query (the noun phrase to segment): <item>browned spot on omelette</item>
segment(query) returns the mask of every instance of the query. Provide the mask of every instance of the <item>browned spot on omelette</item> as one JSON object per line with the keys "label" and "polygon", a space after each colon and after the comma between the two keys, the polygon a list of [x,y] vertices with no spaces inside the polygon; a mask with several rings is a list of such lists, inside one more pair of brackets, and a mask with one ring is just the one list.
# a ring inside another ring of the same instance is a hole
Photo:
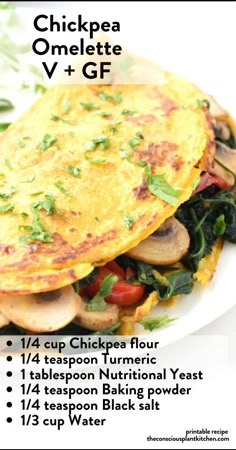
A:
{"label": "browned spot on omelette", "polygon": [[181,156],[177,152],[179,149],[177,144],[171,142],[165,141],[160,142],[162,143],[156,144],[153,142],[149,144],[146,150],[135,151],[139,161],[140,160],[144,160],[151,165],[152,169],[155,169],[157,166],[160,167],[170,164],[175,171],[179,170],[183,161]]}

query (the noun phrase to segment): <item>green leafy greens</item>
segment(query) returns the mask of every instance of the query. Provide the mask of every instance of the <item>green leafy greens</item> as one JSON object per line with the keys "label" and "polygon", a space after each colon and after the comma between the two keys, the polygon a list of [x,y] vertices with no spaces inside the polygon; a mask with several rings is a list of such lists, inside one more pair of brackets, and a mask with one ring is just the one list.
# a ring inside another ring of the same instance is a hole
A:
{"label": "green leafy greens", "polygon": [[118,280],[118,276],[114,274],[110,273],[104,278],[100,285],[98,293],[95,296],[88,304],[88,308],[87,306],[88,311],[103,311],[106,307],[107,304],[104,299],[110,294],[114,285]]}
{"label": "green leafy greens", "polygon": [[147,186],[150,192],[161,199],[172,205],[177,205],[178,201],[179,192],[173,188],[172,187],[165,179],[165,175],[163,174],[152,174],[150,165],[149,165],[145,167],[144,174],[145,172]]}

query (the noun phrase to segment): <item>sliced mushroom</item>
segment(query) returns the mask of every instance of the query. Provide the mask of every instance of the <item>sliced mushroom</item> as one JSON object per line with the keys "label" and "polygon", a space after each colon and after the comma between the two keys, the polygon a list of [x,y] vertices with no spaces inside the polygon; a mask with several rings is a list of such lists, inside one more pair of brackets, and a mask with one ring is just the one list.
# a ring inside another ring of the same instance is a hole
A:
{"label": "sliced mushroom", "polygon": [[0,296],[0,309],[7,318],[15,324],[27,330],[40,333],[45,332],[51,332],[62,328],[72,321],[78,312],[80,304],[80,297],[76,294],[71,286],[68,286],[55,291],[44,293],[25,295],[4,295]]}
{"label": "sliced mushroom", "polygon": [[162,224],[157,231],[144,240],[137,246],[127,252],[127,255],[134,259],[142,261],[150,264],[159,265],[167,265],[172,264],[180,260],[188,251],[190,240],[188,232],[184,226],[179,221],[173,217],[171,217]]}
{"label": "sliced mushroom", "polygon": [[[225,166],[235,173],[236,173],[236,149],[232,149],[230,148],[226,145],[222,143],[217,141],[216,144],[216,154],[215,156],[217,160],[218,160]],[[216,162],[214,166],[209,170],[213,174],[218,175],[225,180],[228,185],[233,185],[234,183],[234,179],[233,175],[228,172],[223,168]]]}
{"label": "sliced mushroom", "polygon": [[119,306],[112,304],[107,304],[106,309],[102,311],[87,311],[87,302],[81,298],[80,307],[78,314],[74,320],[75,323],[80,326],[91,330],[98,331],[102,330],[108,327],[113,325],[117,322],[119,318],[118,313],[119,315]]}
{"label": "sliced mushroom", "polygon": [[0,328],[2,328],[8,325],[9,325],[10,321],[0,312]]}
{"label": "sliced mushroom", "polygon": [[214,119],[213,118],[213,123],[215,136],[216,138],[221,140],[223,141],[227,141],[229,140],[231,136],[231,132],[230,128],[227,124],[222,121],[218,121]]}

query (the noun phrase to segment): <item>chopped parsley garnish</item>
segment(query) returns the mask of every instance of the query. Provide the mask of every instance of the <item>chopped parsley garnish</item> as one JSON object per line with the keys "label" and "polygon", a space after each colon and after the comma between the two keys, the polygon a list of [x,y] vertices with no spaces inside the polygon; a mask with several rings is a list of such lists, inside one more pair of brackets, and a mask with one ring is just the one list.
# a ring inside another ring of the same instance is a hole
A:
{"label": "chopped parsley garnish", "polygon": [[71,107],[71,103],[67,100],[66,100],[62,109],[61,114],[65,114],[69,111]]}
{"label": "chopped parsley garnish", "polygon": [[210,102],[206,99],[202,99],[204,100],[197,99],[197,104],[195,109],[200,109],[206,107],[209,109],[210,107]]}
{"label": "chopped parsley garnish", "polygon": [[14,209],[14,205],[10,204],[6,204],[2,206],[0,206],[0,213],[3,213],[11,211]]}
{"label": "chopped parsley garnish", "polygon": [[24,230],[28,232],[27,234],[21,236],[20,239],[22,241],[26,244],[30,241],[39,241],[43,242],[48,243],[52,242],[53,240],[51,233],[47,230],[45,228],[39,213],[33,208],[32,209],[32,214],[33,216],[32,221],[32,225],[21,225],[19,226],[19,230]]}
{"label": "chopped parsley garnish", "polygon": [[0,98],[0,111],[7,111],[13,109],[14,109],[14,105],[8,100],[4,98]]}
{"label": "chopped parsley garnish", "polygon": [[102,111],[98,113],[100,115],[104,117],[110,117],[111,115],[111,113],[104,111]]}
{"label": "chopped parsley garnish", "polygon": [[52,115],[51,118],[51,120],[56,121],[61,121],[65,123],[70,123],[70,121],[63,118],[57,115]]}
{"label": "chopped parsley garnish", "polygon": [[6,167],[7,167],[11,170],[13,170],[13,167],[11,165],[9,160],[7,159],[5,159],[5,163]]}
{"label": "chopped parsley garnish", "polygon": [[28,217],[29,214],[25,213],[27,212],[23,212],[19,214],[24,218]]}
{"label": "chopped parsley garnish", "polygon": [[121,93],[117,91],[116,91],[114,95],[113,99],[115,103],[120,103],[122,100]]}
{"label": "chopped parsley garnish", "polygon": [[134,151],[131,149],[126,150],[121,148],[119,151],[119,154],[120,158],[125,159],[127,159],[134,154]]}
{"label": "chopped parsley garnish", "polygon": [[142,139],[144,139],[144,137],[141,131],[139,129],[136,133],[136,136]]}
{"label": "chopped parsley garnish", "polygon": [[113,123],[113,125],[110,129],[110,131],[112,135],[116,133],[115,132],[119,131],[118,130],[118,127],[117,126],[123,123],[121,122],[123,121],[114,120]]}
{"label": "chopped parsley garnish", "polygon": [[76,177],[79,177],[81,170],[81,169],[77,167],[72,165],[68,165],[67,169],[68,173],[69,173]]}
{"label": "chopped parsley garnish", "polygon": [[32,176],[25,177],[27,178],[25,180],[24,183],[28,183],[34,181],[35,177],[33,174]]}
{"label": "chopped parsley garnish", "polygon": [[45,193],[42,191],[37,191],[32,193],[28,194],[31,196],[35,196]]}
{"label": "chopped parsley garnish", "polygon": [[87,158],[88,161],[92,164],[96,164],[105,163],[109,161],[107,159],[99,158]]}
{"label": "chopped parsley garnish", "polygon": [[121,112],[122,115],[127,116],[131,116],[135,114],[136,112],[136,111],[125,109]]}
{"label": "chopped parsley garnish", "polygon": [[93,139],[89,141],[85,144],[85,150],[88,151],[94,151],[99,144],[102,149],[106,149],[109,145],[110,143],[108,138],[106,135],[102,134],[103,135],[98,136]]}
{"label": "chopped parsley garnish", "polygon": [[18,146],[22,148],[25,147],[25,143],[24,142],[20,140],[19,142],[18,140]]}
{"label": "chopped parsley garnish", "polygon": [[43,209],[46,211],[47,215],[50,215],[54,213],[54,212],[59,215],[61,216],[63,215],[61,211],[55,206],[55,200],[51,194],[45,194],[44,199],[43,201],[38,201],[31,204],[32,208],[35,208],[40,210]]}
{"label": "chopped parsley garnish", "polygon": [[147,166],[147,162],[144,160],[138,160],[140,161],[136,161],[134,164],[138,166],[143,167]]}
{"label": "chopped parsley garnish", "polygon": [[92,103],[90,103],[80,102],[80,105],[83,106],[86,110],[91,111],[100,109],[100,108]]}
{"label": "chopped parsley garnish", "polygon": [[41,94],[45,93],[47,89],[46,86],[43,85],[39,83],[35,83],[34,88],[35,93],[41,93]]}
{"label": "chopped parsley garnish", "polygon": [[12,123],[0,123],[0,132],[5,131],[11,124]]}
{"label": "chopped parsley garnish", "polygon": [[173,188],[172,187],[165,179],[165,174],[152,174],[150,165],[147,165],[144,170],[146,178],[146,182],[149,190],[152,194],[172,205],[177,205],[178,201],[179,192]]}
{"label": "chopped parsley garnish", "polygon": [[17,188],[11,187],[5,192],[4,193],[0,193],[0,199],[7,199],[9,198],[15,193],[16,189]]}
{"label": "chopped parsley garnish", "polygon": [[130,138],[129,145],[133,148],[140,144],[140,139],[139,137],[135,137],[131,139]]}
{"label": "chopped parsley garnish", "polygon": [[102,311],[106,308],[107,304],[105,300],[104,300],[111,292],[114,285],[118,280],[119,279],[117,275],[110,273],[104,278],[100,285],[98,293],[95,296],[88,304],[87,309],[89,311]]}
{"label": "chopped parsley garnish", "polygon": [[41,151],[44,151],[50,147],[56,140],[56,138],[48,133],[46,133],[43,138],[41,142],[38,145]]}
{"label": "chopped parsley garnish", "polygon": [[99,96],[102,100],[111,102],[120,103],[122,99],[121,94],[120,92],[116,91],[114,95],[115,96],[112,96],[103,91],[100,91]]}
{"label": "chopped parsley garnish", "polygon": [[61,192],[67,196],[71,197],[71,195],[63,186],[61,181],[59,180],[54,184],[56,188],[60,190]]}
{"label": "chopped parsley garnish", "polygon": [[112,96],[108,94],[103,91],[102,90],[99,94],[99,98],[102,100],[107,101],[112,101],[113,99],[113,97]]}
{"label": "chopped parsley garnish", "polygon": [[125,212],[123,217],[126,229],[131,229],[135,221],[135,220],[129,213]]}
{"label": "chopped parsley garnish", "polygon": [[153,331],[153,330],[164,326],[178,319],[176,318],[170,318],[166,315],[162,316],[159,316],[151,318],[145,318],[141,319],[138,323],[139,323],[143,326],[145,330]]}

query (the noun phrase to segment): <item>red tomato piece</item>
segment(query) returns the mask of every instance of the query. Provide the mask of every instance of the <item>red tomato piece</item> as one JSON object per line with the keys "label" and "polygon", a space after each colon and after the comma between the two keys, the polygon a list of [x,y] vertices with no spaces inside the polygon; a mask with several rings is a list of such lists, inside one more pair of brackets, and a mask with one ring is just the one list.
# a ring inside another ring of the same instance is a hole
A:
{"label": "red tomato piece", "polygon": [[207,172],[206,172],[201,175],[201,178],[199,184],[193,192],[192,195],[194,195],[199,192],[203,190],[213,184],[214,184],[221,189],[227,189],[230,187],[229,186],[224,179],[217,175],[212,175]]}
{"label": "red tomato piece", "polygon": [[[145,287],[143,284],[137,285],[125,282],[125,280],[120,278],[113,286],[111,294],[105,298],[106,302],[115,304],[120,305],[131,305],[138,302],[142,297],[144,293]],[[113,272],[106,267],[100,267],[97,274],[96,279],[92,283],[85,285],[80,288],[80,294],[88,296],[92,298],[96,295],[99,290],[100,285],[104,278],[109,274]]]}

